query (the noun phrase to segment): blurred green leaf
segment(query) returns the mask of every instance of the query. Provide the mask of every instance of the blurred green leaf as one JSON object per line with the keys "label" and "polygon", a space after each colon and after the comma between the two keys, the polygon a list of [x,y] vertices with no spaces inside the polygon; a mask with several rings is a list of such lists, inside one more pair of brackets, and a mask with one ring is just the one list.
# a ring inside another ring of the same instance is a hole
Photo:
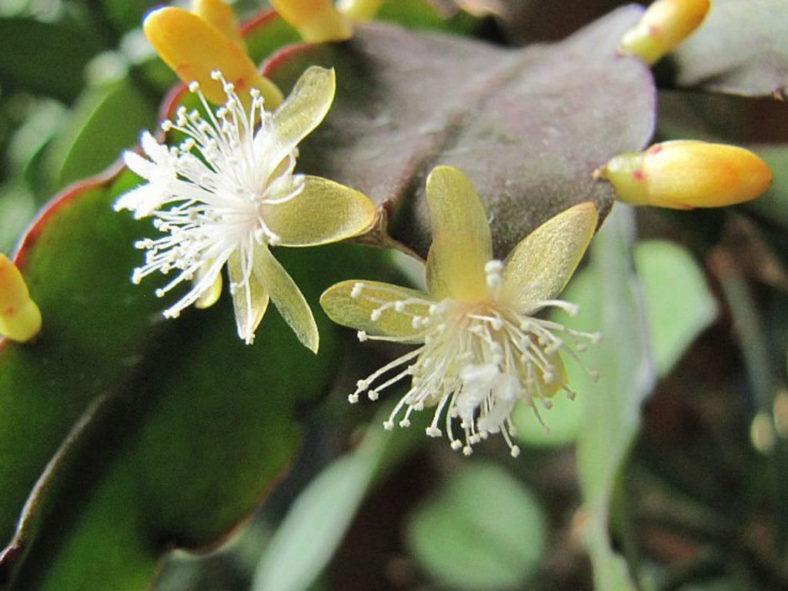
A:
{"label": "blurred green leaf", "polygon": [[93,5],[92,9],[95,13],[97,4],[101,6],[102,19],[108,24],[111,23],[115,30],[115,34],[122,34],[141,26],[142,20],[146,12],[160,4],[154,0],[100,0],[100,2],[93,1],[88,3]]}
{"label": "blurred green leaf", "polygon": [[4,41],[0,54],[0,83],[3,87],[13,88],[17,87],[34,92],[43,93],[68,103],[79,95],[84,84],[83,69],[96,50],[79,30],[64,24],[42,22],[26,18],[0,18],[0,38]]}
{"label": "blurred green leaf", "polygon": [[36,206],[34,196],[30,190],[20,181],[11,181],[0,186],[0,252],[8,254],[16,242],[18,236],[34,214]]}
{"label": "blurred green leaf", "polygon": [[275,51],[288,44],[302,42],[300,34],[274,11],[270,10],[260,13],[247,24],[244,39],[248,53],[257,61],[261,61],[271,56]]}
{"label": "blurred green leaf", "polygon": [[68,112],[59,102],[49,99],[43,99],[30,102],[29,114],[19,127],[15,129],[7,150],[8,159],[16,172],[26,169],[30,163],[58,130]]}
{"label": "blurred green leaf", "polygon": [[[213,543],[250,512],[262,494],[288,464],[302,437],[294,413],[322,392],[336,367],[335,328],[320,314],[321,354],[316,357],[303,348],[273,309],[265,318],[254,346],[244,346],[236,336],[230,300],[226,297],[210,310],[185,312],[177,321],[163,321],[159,311],[167,304],[153,297],[154,281],[140,287],[130,284],[129,273],[142,256],[131,246],[149,227],[111,210],[112,197],[138,181],[126,172],[110,185],[100,183],[80,188],[51,207],[24,243],[18,262],[45,319],[41,336],[32,344],[0,343],[0,480],[5,484],[0,506],[0,530],[4,541],[12,536],[18,515],[24,516],[0,563],[0,579],[11,579],[11,588],[141,588],[154,570],[158,556],[174,546],[193,548]],[[345,265],[362,270],[376,255],[347,246],[277,252],[313,305],[323,289],[341,277]]]}
{"label": "blurred green leaf", "polygon": [[[583,420],[584,408],[584,392],[579,392],[577,400],[571,400],[563,392],[551,400],[552,405],[550,409],[539,408],[539,412],[544,422],[544,426],[540,423],[531,408],[523,404],[518,404],[511,416],[516,429],[516,437],[518,441],[530,446],[557,447],[570,444],[575,441]],[[568,362],[567,367],[568,383],[572,389],[576,388],[574,374],[582,372],[582,369],[573,367],[574,363]]]}
{"label": "blurred green leaf", "polygon": [[89,88],[79,99],[72,119],[52,148],[51,161],[60,186],[64,186],[72,182],[99,172],[117,160],[124,149],[133,147],[136,143],[141,130],[154,128],[156,121],[156,107],[139,91],[127,76],[116,81]]}
{"label": "blurred green leaf", "polygon": [[256,571],[253,588],[258,591],[275,589],[279,591],[298,591],[308,588],[319,575],[332,556],[346,531],[377,471],[391,435],[376,423],[368,428],[362,444],[352,453],[337,460],[321,472],[302,492],[293,504],[284,520],[272,538]]}
{"label": "blurred green leaf", "polygon": [[585,396],[585,414],[578,438],[577,459],[581,486],[587,518],[586,540],[594,569],[595,588],[613,590],[635,588],[622,558],[613,551],[608,534],[608,521],[615,487],[624,467],[630,447],[639,428],[641,405],[652,390],[656,379],[650,346],[646,312],[632,262],[634,223],[632,209],[618,204],[592,243],[589,269],[599,294],[599,307],[593,313],[604,340],[587,351],[588,365],[599,371],[601,378],[594,384],[572,384]]}
{"label": "blurred green leaf", "polygon": [[410,29],[418,29],[433,30],[466,35],[470,34],[479,22],[467,12],[460,11],[448,18],[441,14],[434,5],[425,0],[390,0],[384,2],[374,19],[398,24]]}
{"label": "blurred green leaf", "polygon": [[675,83],[680,86],[697,87],[707,90],[749,96],[782,95],[788,91],[788,4],[783,0],[714,0],[707,16],[700,28],[671,55],[671,63],[675,68]]}
{"label": "blurred green leaf", "polygon": [[746,207],[770,219],[779,224],[784,228],[788,229],[788,143],[778,145],[764,145],[751,147],[771,168],[773,175],[773,184],[765,195],[747,204]]}
{"label": "blurred green leaf", "polygon": [[[643,291],[643,304],[648,322],[648,334],[656,368],[660,376],[666,376],[699,333],[716,318],[716,303],[699,268],[685,248],[667,241],[652,240],[639,243],[635,249],[636,272]],[[519,404],[513,415],[518,440],[528,445],[545,446],[560,446],[573,442],[585,424],[584,417],[589,400],[600,386],[592,384],[586,372],[578,362],[570,359],[566,364],[568,383],[578,394],[576,401],[564,395],[555,396],[552,409],[540,409],[547,431],[538,422],[530,408]],[[560,313],[553,314],[552,318],[572,329],[584,332],[595,332],[601,329],[598,312],[601,308],[596,269],[592,267],[578,272],[561,298],[579,305],[580,313],[576,317],[568,318]],[[594,367],[593,352],[580,354],[580,360],[589,367]],[[593,345],[590,351],[602,345]]]}
{"label": "blurred green leaf", "polygon": [[[560,446],[574,442],[583,423],[586,401],[589,395],[588,389],[591,383],[583,366],[575,360],[567,359],[565,363],[568,384],[577,394],[576,400],[572,400],[564,393],[560,393],[551,400],[553,406],[549,409],[540,408],[539,411],[545,423],[545,428],[540,424],[530,407],[522,404],[517,405],[512,416],[516,429],[516,438],[527,445],[540,446]],[[575,330],[591,333],[599,332],[598,317],[595,313],[599,308],[599,297],[594,275],[584,268],[575,275],[565,291],[561,294],[561,299],[577,304],[580,310],[577,316],[569,317],[561,312],[550,314],[551,319]],[[587,365],[587,353],[581,353],[580,361]]]}
{"label": "blurred green leaf", "polygon": [[604,216],[614,200],[611,185],[593,180],[592,171],[616,153],[642,149],[654,130],[654,88],[650,71],[639,61],[617,55],[616,41],[641,15],[639,6],[621,8],[558,44],[533,46],[520,50],[508,50],[456,37],[417,33],[378,24],[359,25],[356,36],[346,43],[290,46],[266,66],[265,73],[287,90],[309,63],[336,67],[338,93],[326,121],[300,146],[303,170],[332,178],[363,191],[392,216],[391,236],[425,256],[430,240],[423,181],[435,164],[448,164],[461,168],[473,181],[490,216],[496,256],[502,256],[528,232],[563,209],[583,200],[594,200]]}
{"label": "blurred green leaf", "polygon": [[715,320],[717,313],[716,303],[707,286],[705,278],[690,254],[685,248],[669,241],[651,240],[637,244],[634,254],[638,278],[641,283],[654,361],[658,374],[665,377],[697,336]]}
{"label": "blurred green leaf", "polygon": [[273,589],[284,591],[310,588],[332,557],[369,489],[382,473],[397,465],[424,441],[422,434],[429,420],[424,416],[414,417],[412,428],[387,431],[381,426],[392,410],[392,404],[386,404],[376,415],[366,428],[363,439],[353,451],[330,464],[300,493],[272,538],[256,570],[253,588],[258,591]]}
{"label": "blurred green leaf", "polygon": [[524,485],[508,474],[503,467],[490,463],[468,461],[459,473],[452,475],[439,492],[419,507],[411,516],[407,525],[406,539],[413,556],[439,584],[453,589],[496,590],[520,588],[535,571],[545,546],[545,519],[537,501]]}

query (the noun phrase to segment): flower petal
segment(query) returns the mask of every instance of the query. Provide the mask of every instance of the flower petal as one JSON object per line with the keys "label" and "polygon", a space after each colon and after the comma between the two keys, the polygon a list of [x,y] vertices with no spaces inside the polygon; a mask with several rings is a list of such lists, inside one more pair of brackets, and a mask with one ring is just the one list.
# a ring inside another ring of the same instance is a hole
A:
{"label": "flower petal", "polygon": [[281,154],[277,160],[284,158],[312,131],[319,125],[329,111],[334,98],[336,82],[334,70],[313,66],[303,73],[286,99],[273,114],[272,130],[275,137],[270,138],[265,134],[258,134],[255,140],[267,141],[272,140],[276,142],[276,149],[281,150]]}
{"label": "flower petal", "polygon": [[535,403],[535,398],[552,398],[566,386],[568,379],[564,363],[559,353],[556,352],[546,358],[553,369],[554,374],[550,383],[546,382],[542,373],[536,372],[534,382],[528,382],[530,376],[523,374],[520,376],[522,383],[531,383],[532,387],[527,391],[529,403]]}
{"label": "flower petal", "polygon": [[139,219],[151,214],[168,196],[162,189],[149,183],[145,183],[134,188],[121,195],[113,204],[114,211],[128,210],[134,212],[134,218]]}
{"label": "flower petal", "polygon": [[[146,130],[142,132],[140,139],[140,144],[145,154],[156,164],[161,166],[166,165],[171,166],[170,162],[171,158],[169,150],[167,146],[159,143],[149,131]],[[133,170],[132,166],[127,161],[127,165]],[[128,154],[134,154],[132,151]]]}
{"label": "flower petal", "polygon": [[[420,326],[414,329],[413,322],[415,316],[425,317],[429,315],[429,308],[433,303],[429,297],[419,291],[381,282],[353,280],[348,280],[336,284],[325,291],[320,298],[321,305],[328,316],[336,323],[376,335],[401,338],[403,342],[414,343],[422,342]],[[402,306],[396,306],[396,302],[402,302]]]}
{"label": "flower petal", "polygon": [[126,166],[133,172],[144,179],[148,180],[153,176],[155,169],[155,164],[133,151],[128,150],[123,153],[123,159]]}
{"label": "flower petal", "polygon": [[[221,273],[217,273],[210,284],[210,287],[203,291],[195,302],[195,307],[202,309],[208,308],[217,302],[221,294],[223,283]],[[197,271],[194,281],[195,285],[199,283],[203,276],[207,271],[204,270],[206,266]]]}
{"label": "flower petal", "polygon": [[303,295],[291,277],[271,253],[266,246],[256,246],[254,258],[254,274],[257,278],[267,289],[273,302],[284,319],[293,330],[301,343],[315,353],[317,353],[319,342],[319,333],[312,313]]}
{"label": "flower petal", "polygon": [[295,197],[277,204],[264,204],[262,210],[264,220],[270,229],[279,236],[282,245],[293,246],[307,246],[335,242],[361,233],[372,224],[375,213],[374,203],[363,194],[348,187],[320,177],[305,176],[303,189]]}
{"label": "flower petal", "polygon": [[554,298],[561,292],[571,277],[584,254],[596,228],[598,217],[596,208],[592,202],[583,202],[560,213],[544,223],[521,241],[513,250],[507,258],[503,273],[503,285],[504,293],[511,297],[520,313],[526,314],[535,307],[537,302]]}
{"label": "flower petal", "polygon": [[238,335],[247,345],[253,342],[255,330],[263,318],[269,302],[269,294],[267,289],[257,278],[249,267],[251,261],[243,259],[245,254],[239,249],[232,253],[227,262],[227,266],[237,327]]}
{"label": "flower petal", "polygon": [[491,235],[482,204],[469,179],[458,169],[447,166],[438,166],[432,170],[427,180],[426,191],[430,212],[433,240],[427,259],[427,278],[430,294],[439,299],[445,297],[463,301],[473,301],[482,299],[486,296],[485,265],[492,257]]}

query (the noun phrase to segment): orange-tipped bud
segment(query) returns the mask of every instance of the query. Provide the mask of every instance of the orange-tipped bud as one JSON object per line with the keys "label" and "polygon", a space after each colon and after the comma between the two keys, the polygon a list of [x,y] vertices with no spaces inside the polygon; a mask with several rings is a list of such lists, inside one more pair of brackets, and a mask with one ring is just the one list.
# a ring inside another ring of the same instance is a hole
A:
{"label": "orange-tipped bud", "polygon": [[243,43],[236,17],[231,7],[222,0],[193,0],[191,11],[195,14],[214,26],[228,38],[242,45]]}
{"label": "orange-tipped bud", "polygon": [[671,51],[697,28],[705,18],[710,6],[709,0],[656,0],[645,12],[639,22],[622,37],[619,47],[621,53],[638,56],[648,64],[652,64]]}
{"label": "orange-tipped bud", "polygon": [[619,200],[638,205],[648,205],[678,209],[690,209],[696,207],[717,207],[735,204],[753,199],[767,190],[772,180],[772,174],[766,163],[753,153],[741,147],[690,140],[679,140],[655,144],[642,153],[627,153],[616,156],[596,172],[595,176],[607,179],[614,185]]}
{"label": "orange-tipped bud", "polygon": [[345,40],[351,37],[353,33],[353,26],[351,20],[337,9],[331,0],[271,0],[271,4],[284,19],[298,30],[303,39],[310,42],[336,41]]}
{"label": "orange-tipped bud", "polygon": [[260,75],[255,66],[241,45],[228,37],[208,21],[188,11],[175,7],[166,7],[151,12],[144,21],[143,28],[146,36],[159,55],[185,83],[196,81],[204,95],[215,104],[223,104],[226,99],[223,83],[211,76],[213,71],[219,70],[226,81],[232,83],[237,94],[243,99],[251,88],[259,88],[267,108],[275,108],[284,98],[278,88],[270,81]]}
{"label": "orange-tipped bud", "polygon": [[41,326],[41,315],[38,307],[30,297],[27,286],[18,268],[4,255],[0,254],[0,333],[12,340],[23,342],[30,340],[39,333]]}

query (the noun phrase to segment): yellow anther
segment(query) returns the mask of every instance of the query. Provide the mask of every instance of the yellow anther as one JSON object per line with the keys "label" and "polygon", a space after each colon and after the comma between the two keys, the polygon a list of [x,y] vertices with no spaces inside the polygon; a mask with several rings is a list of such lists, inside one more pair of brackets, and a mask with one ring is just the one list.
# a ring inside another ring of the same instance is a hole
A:
{"label": "yellow anther", "polygon": [[185,83],[196,81],[204,95],[211,101],[217,104],[225,103],[226,97],[222,82],[211,77],[212,71],[220,71],[226,80],[234,85],[235,92],[244,100],[249,100],[249,89],[258,87],[265,102],[266,108],[274,108],[282,102],[282,93],[271,81],[261,76],[242,46],[205,19],[190,12],[176,7],[166,7],[151,12],[144,21],[143,28],[146,36],[159,55]]}
{"label": "yellow anther", "polygon": [[30,297],[27,286],[18,268],[4,255],[0,254],[0,333],[12,340],[23,342],[30,340],[39,333],[41,326],[41,315],[38,307]]}
{"label": "yellow anther", "polygon": [[616,156],[595,172],[595,176],[607,179],[614,185],[619,200],[637,205],[648,205],[678,209],[690,209],[696,207],[715,207],[731,205],[753,199],[767,190],[772,180],[772,174],[766,163],[753,153],[741,147],[690,140],[679,140],[655,144],[642,153],[627,153]]}
{"label": "yellow anther", "polygon": [[639,22],[622,37],[619,47],[621,53],[638,56],[648,64],[652,64],[671,51],[697,28],[705,18],[710,6],[709,0],[656,0],[645,12]]}
{"label": "yellow anther", "polygon": [[332,0],[271,0],[271,4],[285,20],[298,30],[303,39],[310,42],[336,41],[345,40],[351,37],[353,33],[352,21],[335,7]]}
{"label": "yellow anther", "polygon": [[237,20],[232,9],[228,4],[221,0],[193,0],[191,11],[215,27],[227,37],[243,45],[243,42]]}

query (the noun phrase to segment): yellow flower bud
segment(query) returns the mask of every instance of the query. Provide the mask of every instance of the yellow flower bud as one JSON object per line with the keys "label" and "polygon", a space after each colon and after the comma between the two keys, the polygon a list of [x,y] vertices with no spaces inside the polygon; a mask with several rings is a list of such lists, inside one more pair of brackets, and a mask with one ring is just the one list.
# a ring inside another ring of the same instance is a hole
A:
{"label": "yellow flower bud", "polygon": [[353,26],[351,20],[337,9],[331,0],[271,0],[271,4],[284,19],[298,30],[303,39],[310,42],[336,41],[345,40],[351,37],[353,33]]}
{"label": "yellow flower bud", "polygon": [[247,100],[249,88],[259,88],[267,108],[275,108],[282,100],[282,94],[272,82],[260,75],[255,66],[241,45],[228,37],[208,21],[188,11],[174,7],[166,7],[150,12],[143,24],[144,33],[159,55],[185,83],[197,82],[202,92],[208,99],[216,104],[223,104],[227,97],[222,82],[212,77],[212,71],[220,71],[226,81],[232,83],[235,91],[242,100]]}
{"label": "yellow flower bud", "polygon": [[366,21],[373,18],[382,4],[384,0],[339,0],[338,5],[338,9],[352,19],[358,21]]}
{"label": "yellow flower bud", "polygon": [[645,12],[638,23],[622,37],[618,50],[624,54],[637,56],[647,63],[652,64],[671,51],[697,28],[705,18],[710,6],[709,0],[656,0]]}
{"label": "yellow flower bud", "polygon": [[678,209],[690,209],[696,207],[715,207],[735,204],[753,199],[767,190],[772,180],[772,174],[766,163],[753,153],[741,147],[690,140],[678,140],[655,144],[642,153],[626,153],[614,157],[605,165],[595,172],[595,176],[607,179],[614,185],[619,200],[638,205],[648,205]]}
{"label": "yellow flower bud", "polygon": [[38,307],[29,295],[28,289],[17,267],[4,255],[0,254],[0,333],[12,340],[24,342],[30,340],[39,333],[41,326],[41,315]]}
{"label": "yellow flower bud", "polygon": [[232,8],[222,0],[193,0],[191,12],[192,12],[214,26],[228,38],[243,45],[239,26]]}

